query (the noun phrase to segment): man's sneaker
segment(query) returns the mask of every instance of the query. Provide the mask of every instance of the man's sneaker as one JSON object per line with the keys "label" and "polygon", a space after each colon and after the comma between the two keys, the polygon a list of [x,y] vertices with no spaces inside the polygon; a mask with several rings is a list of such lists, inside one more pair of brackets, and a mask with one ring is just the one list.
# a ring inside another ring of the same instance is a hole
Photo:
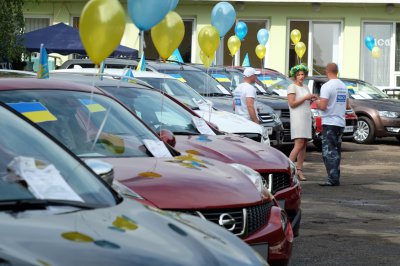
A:
{"label": "man's sneaker", "polygon": [[329,182],[325,182],[323,183],[319,183],[319,186],[325,186],[323,187],[327,186],[331,186],[330,187],[334,186],[338,186],[341,184],[333,184]]}

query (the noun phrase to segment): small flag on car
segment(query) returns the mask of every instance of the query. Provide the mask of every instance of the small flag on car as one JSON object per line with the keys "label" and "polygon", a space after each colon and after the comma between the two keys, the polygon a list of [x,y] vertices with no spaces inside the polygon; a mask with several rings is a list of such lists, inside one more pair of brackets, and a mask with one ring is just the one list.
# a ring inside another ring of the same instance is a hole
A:
{"label": "small flag on car", "polygon": [[46,49],[45,49],[43,44],[41,44],[40,49],[39,65],[37,74],[37,78],[40,79],[48,79],[49,77],[48,59],[48,55]]}
{"label": "small flag on car", "polygon": [[183,59],[180,53],[178,47],[168,59],[170,61],[175,61],[180,63],[184,63]]}
{"label": "small flag on car", "polygon": [[146,61],[144,51],[138,65],[137,66],[136,71],[146,71]]}
{"label": "small flag on car", "polygon": [[247,52],[246,54],[242,64],[243,67],[250,67],[251,66],[250,63],[249,57]]}

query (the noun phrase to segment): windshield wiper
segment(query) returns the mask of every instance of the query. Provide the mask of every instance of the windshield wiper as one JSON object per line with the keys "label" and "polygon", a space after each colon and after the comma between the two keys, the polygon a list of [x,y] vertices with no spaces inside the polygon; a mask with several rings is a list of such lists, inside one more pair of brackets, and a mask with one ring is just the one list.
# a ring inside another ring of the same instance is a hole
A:
{"label": "windshield wiper", "polygon": [[174,135],[200,135],[200,133],[185,131],[174,131],[174,133],[173,131]]}
{"label": "windshield wiper", "polygon": [[83,209],[93,209],[101,207],[101,206],[86,203],[77,201],[62,200],[42,199],[24,199],[20,200],[0,201],[0,211],[15,211],[36,210],[45,209],[50,206],[66,206],[78,208]]}
{"label": "windshield wiper", "polygon": [[201,95],[206,96],[212,97],[223,96],[231,96],[230,94],[226,94],[218,92],[214,92],[210,93],[204,93]]}

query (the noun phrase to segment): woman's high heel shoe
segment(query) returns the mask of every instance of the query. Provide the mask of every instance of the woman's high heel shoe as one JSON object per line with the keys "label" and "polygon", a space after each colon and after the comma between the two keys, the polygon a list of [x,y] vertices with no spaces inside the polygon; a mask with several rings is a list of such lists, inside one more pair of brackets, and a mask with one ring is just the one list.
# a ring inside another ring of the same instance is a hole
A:
{"label": "woman's high heel shoe", "polygon": [[299,180],[301,181],[305,181],[308,179],[306,178],[305,178],[303,174],[303,170],[298,168],[297,168]]}

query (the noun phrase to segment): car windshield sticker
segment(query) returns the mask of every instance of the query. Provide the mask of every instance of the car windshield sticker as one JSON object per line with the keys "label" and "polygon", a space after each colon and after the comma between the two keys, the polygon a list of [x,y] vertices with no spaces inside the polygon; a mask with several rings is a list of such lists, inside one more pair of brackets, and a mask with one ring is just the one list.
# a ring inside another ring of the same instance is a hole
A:
{"label": "car windshield sticker", "polygon": [[184,83],[187,81],[179,74],[168,74],[172,77],[175,78]]}
{"label": "car windshield sticker", "polygon": [[15,158],[14,158],[8,166],[8,169],[14,173],[17,177],[27,182],[29,191],[38,199],[44,199],[67,200],[83,202],[82,198],[74,191],[61,175],[54,165],[48,164],[31,157],[24,157],[20,156]]}
{"label": "car windshield sticker", "polygon": [[102,112],[106,111],[106,107],[105,109],[101,104],[99,104],[92,100],[88,99],[79,99],[79,100],[91,113]]}
{"label": "car windshield sticker", "polygon": [[266,90],[260,85],[256,83],[254,84],[256,88],[260,91],[264,93],[266,93]]}
{"label": "car windshield sticker", "polygon": [[218,89],[223,93],[227,95],[230,95],[230,93],[225,87],[221,85],[217,85]]}
{"label": "car windshield sticker", "polygon": [[269,76],[258,76],[258,79],[263,83],[267,85],[271,85],[277,82],[275,81]]}
{"label": "car windshield sticker", "polygon": [[201,118],[193,116],[192,120],[195,125],[197,129],[201,134],[208,135],[215,135],[214,131],[210,128],[208,124]]}
{"label": "car windshield sticker", "polygon": [[38,102],[20,102],[18,103],[7,103],[7,106],[8,105],[17,111],[22,114],[33,122],[38,123],[50,121],[56,121],[57,119],[42,103]]}
{"label": "car windshield sticker", "polygon": [[212,74],[210,75],[218,81],[221,82],[231,82],[231,81],[226,75],[220,74]]}
{"label": "car windshield sticker", "polygon": [[158,141],[147,139],[143,139],[143,142],[146,147],[154,157],[161,158],[168,158],[172,157],[171,153],[165,145],[164,142],[157,140]]}

